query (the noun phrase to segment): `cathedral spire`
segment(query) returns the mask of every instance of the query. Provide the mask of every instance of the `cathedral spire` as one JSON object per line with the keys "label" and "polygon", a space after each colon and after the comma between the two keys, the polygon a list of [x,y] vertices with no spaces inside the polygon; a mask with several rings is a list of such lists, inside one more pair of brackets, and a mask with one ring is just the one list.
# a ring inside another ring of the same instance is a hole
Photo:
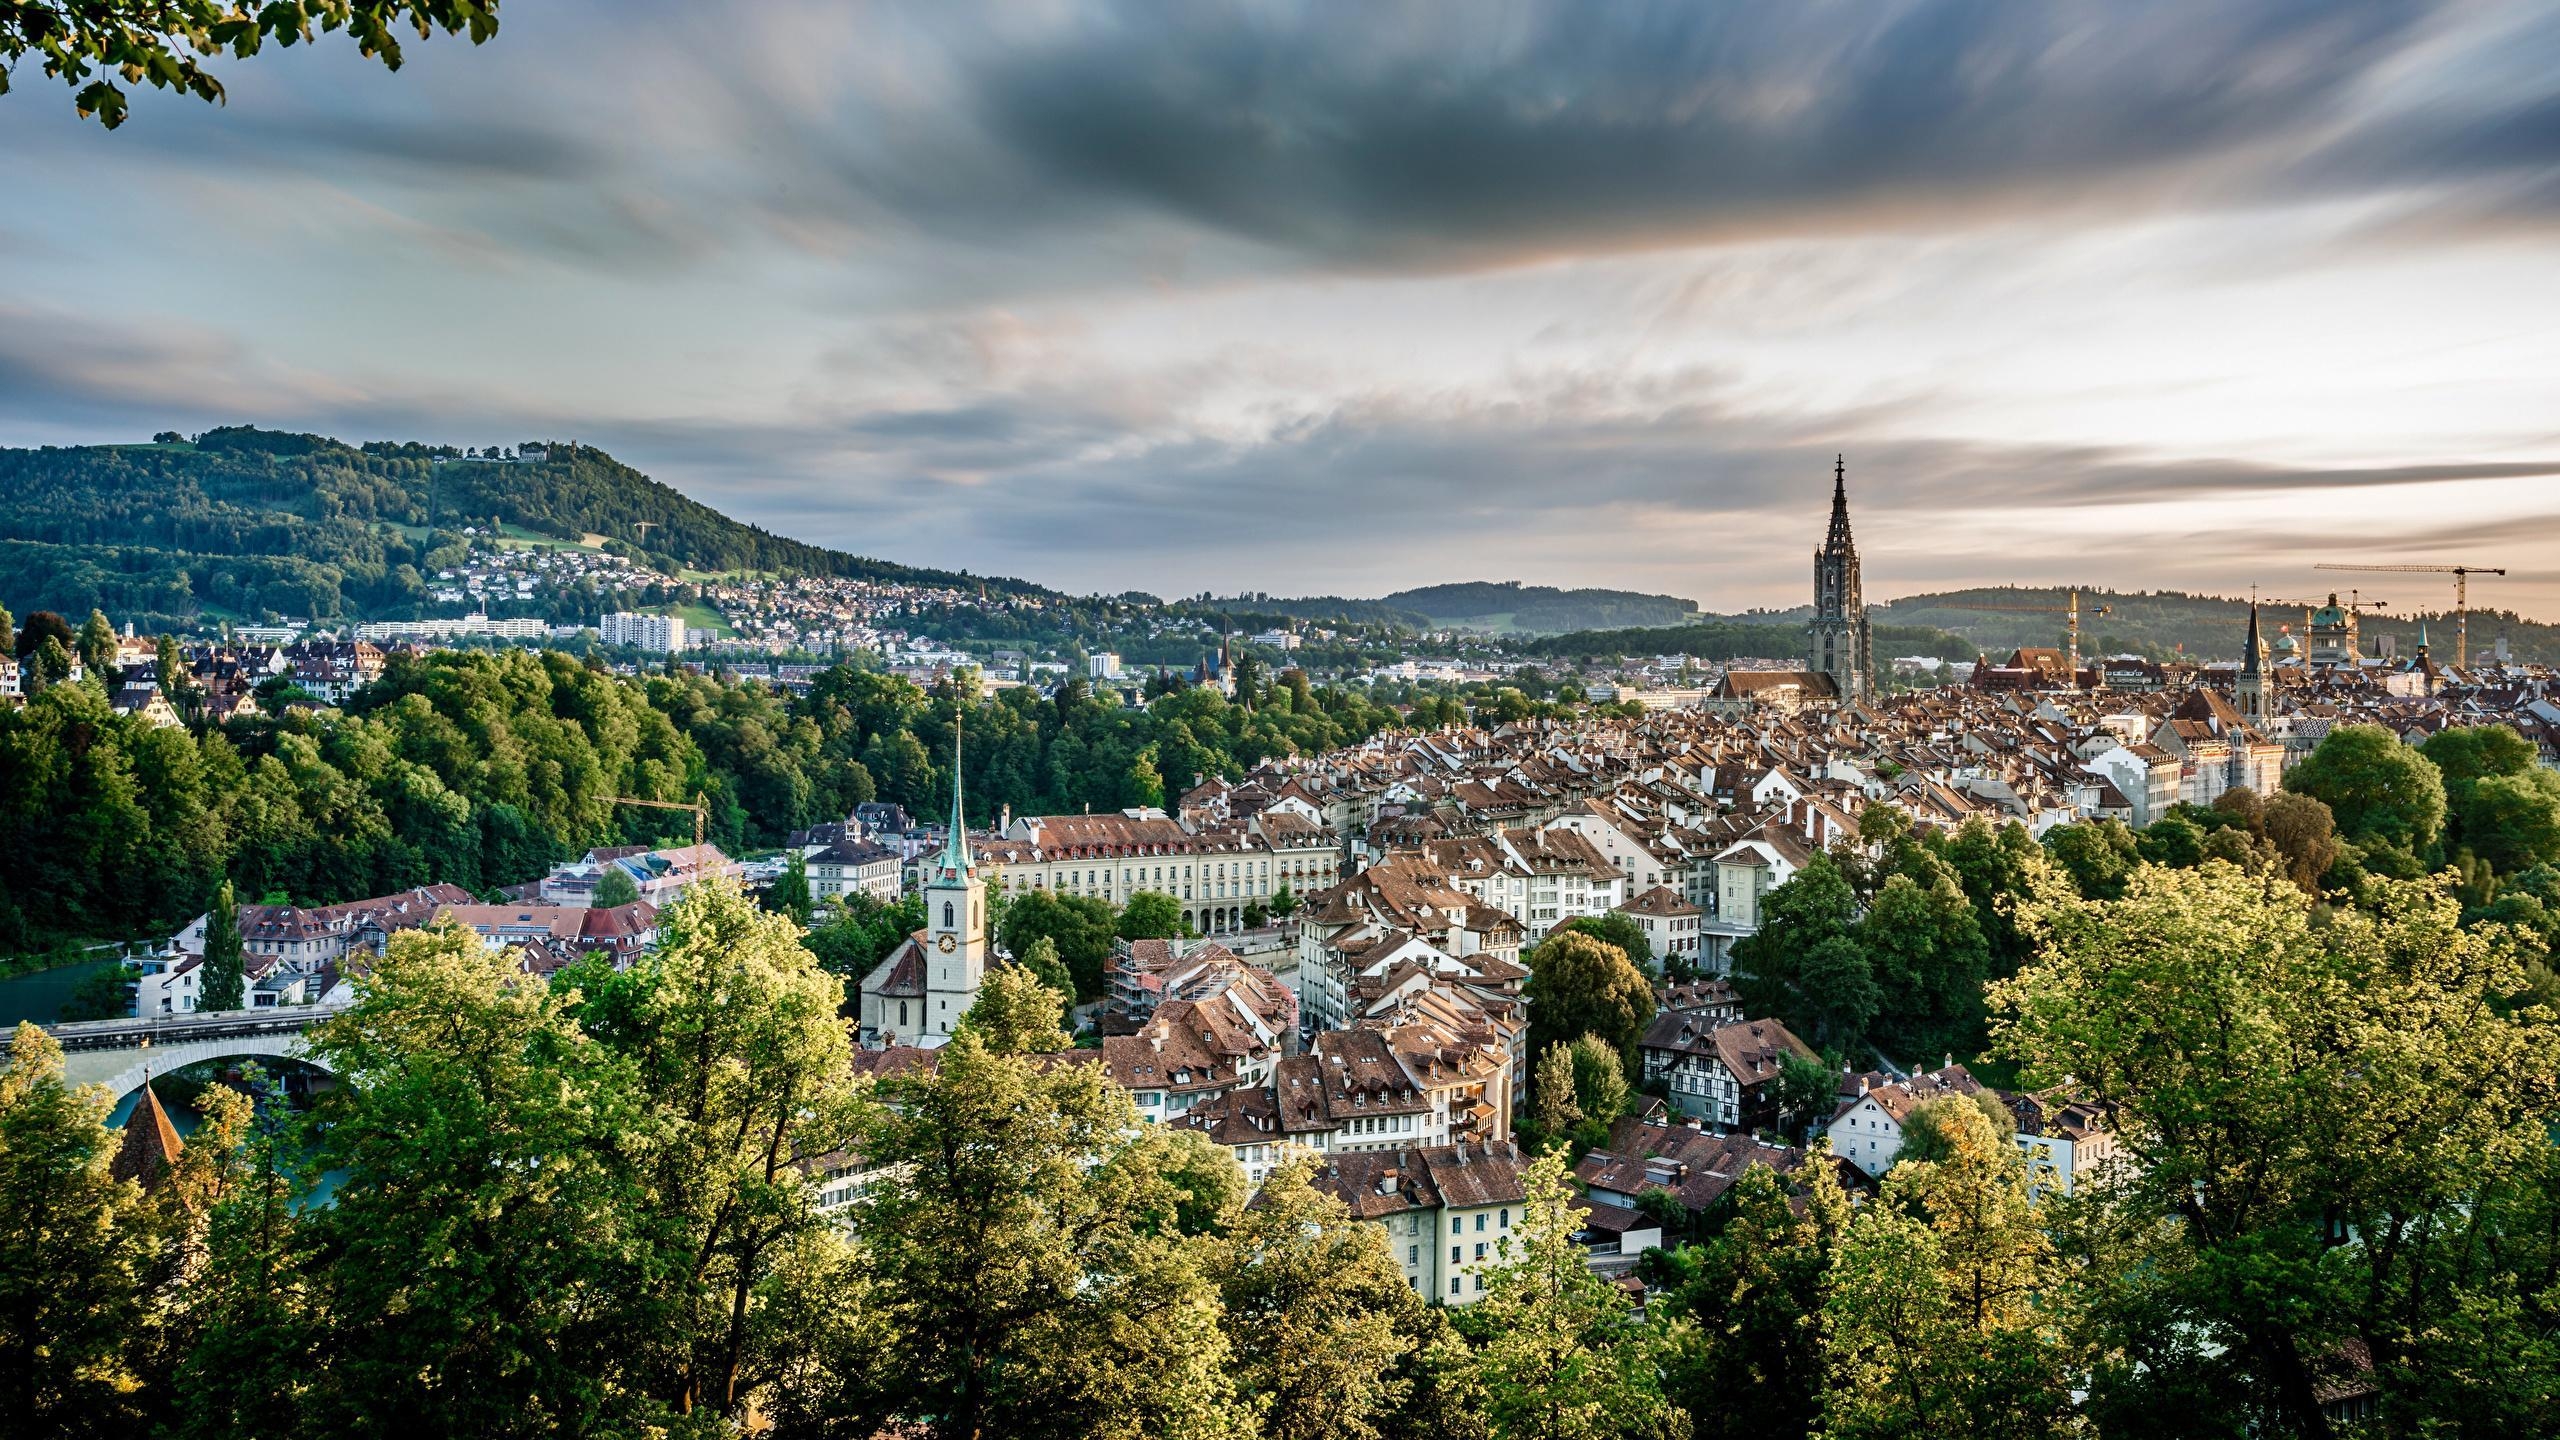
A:
{"label": "cathedral spire", "polygon": [[2241,672],[2241,676],[2255,676],[2261,674],[2263,645],[2261,637],[2258,606],[2253,602],[2250,611]]}
{"label": "cathedral spire", "polygon": [[967,876],[973,866],[967,841],[963,804],[962,730],[960,717],[955,713],[953,795],[949,832],[937,868],[948,875],[957,878]]}
{"label": "cathedral spire", "polygon": [[1854,549],[1845,490],[1845,454],[1835,457],[1835,487],[1826,545],[1827,549],[1838,552]]}

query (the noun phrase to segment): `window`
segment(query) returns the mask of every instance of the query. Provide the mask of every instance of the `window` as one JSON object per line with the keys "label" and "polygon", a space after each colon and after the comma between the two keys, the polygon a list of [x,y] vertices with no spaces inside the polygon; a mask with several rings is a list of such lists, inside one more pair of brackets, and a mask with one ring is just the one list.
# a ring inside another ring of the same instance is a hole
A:
{"label": "window", "polygon": [[1509,1226],[1509,1212],[1506,1206],[1500,1212],[1499,1228],[1507,1230]]}
{"label": "window", "polygon": [[1463,1246],[1452,1246],[1450,1260],[1453,1265],[1460,1263],[1463,1257]]}
{"label": "window", "polygon": [[903,1027],[909,1023],[908,1002],[901,1000],[899,1006],[899,1024]]}
{"label": "window", "polygon": [[1474,1249],[1474,1258],[1480,1261],[1485,1258],[1487,1246],[1485,1242],[1476,1242]]}
{"label": "window", "polygon": [[1457,1277],[1452,1277],[1449,1283],[1449,1293],[1454,1296],[1461,1294],[1461,1280]]}
{"label": "window", "polygon": [[945,929],[955,928],[954,913],[954,908],[951,902],[946,901],[943,907],[943,915],[942,924]]}
{"label": "window", "polygon": [[1484,1289],[1484,1277],[1481,1273],[1477,1273],[1474,1277],[1474,1289],[1477,1293],[1481,1293]]}
{"label": "window", "polygon": [[1418,1244],[1409,1246],[1407,1266],[1419,1267],[1419,1248]]}
{"label": "window", "polygon": [[1452,1217],[1452,1227],[1451,1233],[1454,1235],[1463,1233],[1463,1217]]}

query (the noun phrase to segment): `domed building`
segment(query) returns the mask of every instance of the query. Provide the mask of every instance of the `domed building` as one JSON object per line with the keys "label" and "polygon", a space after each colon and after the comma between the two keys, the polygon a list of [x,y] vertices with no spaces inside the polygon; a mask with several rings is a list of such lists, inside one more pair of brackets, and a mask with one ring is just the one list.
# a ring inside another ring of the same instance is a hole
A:
{"label": "domed building", "polygon": [[2341,605],[2333,591],[2328,597],[2326,604],[2312,611],[2308,624],[2309,644],[2305,659],[2309,665],[2322,667],[2352,667],[2358,663],[2357,610]]}

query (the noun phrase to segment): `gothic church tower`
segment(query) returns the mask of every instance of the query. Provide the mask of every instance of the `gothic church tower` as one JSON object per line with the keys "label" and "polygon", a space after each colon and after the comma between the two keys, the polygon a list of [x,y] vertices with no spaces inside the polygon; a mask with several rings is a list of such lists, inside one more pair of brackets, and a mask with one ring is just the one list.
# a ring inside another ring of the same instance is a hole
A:
{"label": "gothic church tower", "polygon": [[1827,538],[1814,560],[1814,617],[1808,626],[1809,670],[1830,676],[1841,702],[1865,700],[1871,694],[1873,662],[1870,628],[1862,597],[1860,564],[1851,531],[1845,492],[1845,456],[1835,460],[1835,489]]}
{"label": "gothic church tower", "polygon": [[976,1000],[983,980],[987,951],[985,932],[986,887],[970,853],[962,804],[960,735],[955,721],[953,800],[947,843],[926,867],[921,894],[925,903],[926,926],[920,937],[926,966],[923,1035],[946,1038]]}

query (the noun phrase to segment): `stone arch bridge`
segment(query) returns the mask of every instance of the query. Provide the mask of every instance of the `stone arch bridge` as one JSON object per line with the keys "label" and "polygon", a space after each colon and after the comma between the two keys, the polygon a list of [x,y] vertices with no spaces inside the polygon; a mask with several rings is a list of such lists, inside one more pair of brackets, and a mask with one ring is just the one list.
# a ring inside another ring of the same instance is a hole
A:
{"label": "stone arch bridge", "polygon": [[[247,1057],[279,1057],[324,1070],[304,1052],[304,1032],[336,1012],[312,1005],[282,1010],[254,1010],[66,1023],[44,1028],[63,1048],[65,1079],[70,1085],[105,1084],[118,1099],[140,1088],[147,1076],[168,1074],[203,1061]],[[0,1049],[7,1047],[7,1036],[0,1033]]]}

